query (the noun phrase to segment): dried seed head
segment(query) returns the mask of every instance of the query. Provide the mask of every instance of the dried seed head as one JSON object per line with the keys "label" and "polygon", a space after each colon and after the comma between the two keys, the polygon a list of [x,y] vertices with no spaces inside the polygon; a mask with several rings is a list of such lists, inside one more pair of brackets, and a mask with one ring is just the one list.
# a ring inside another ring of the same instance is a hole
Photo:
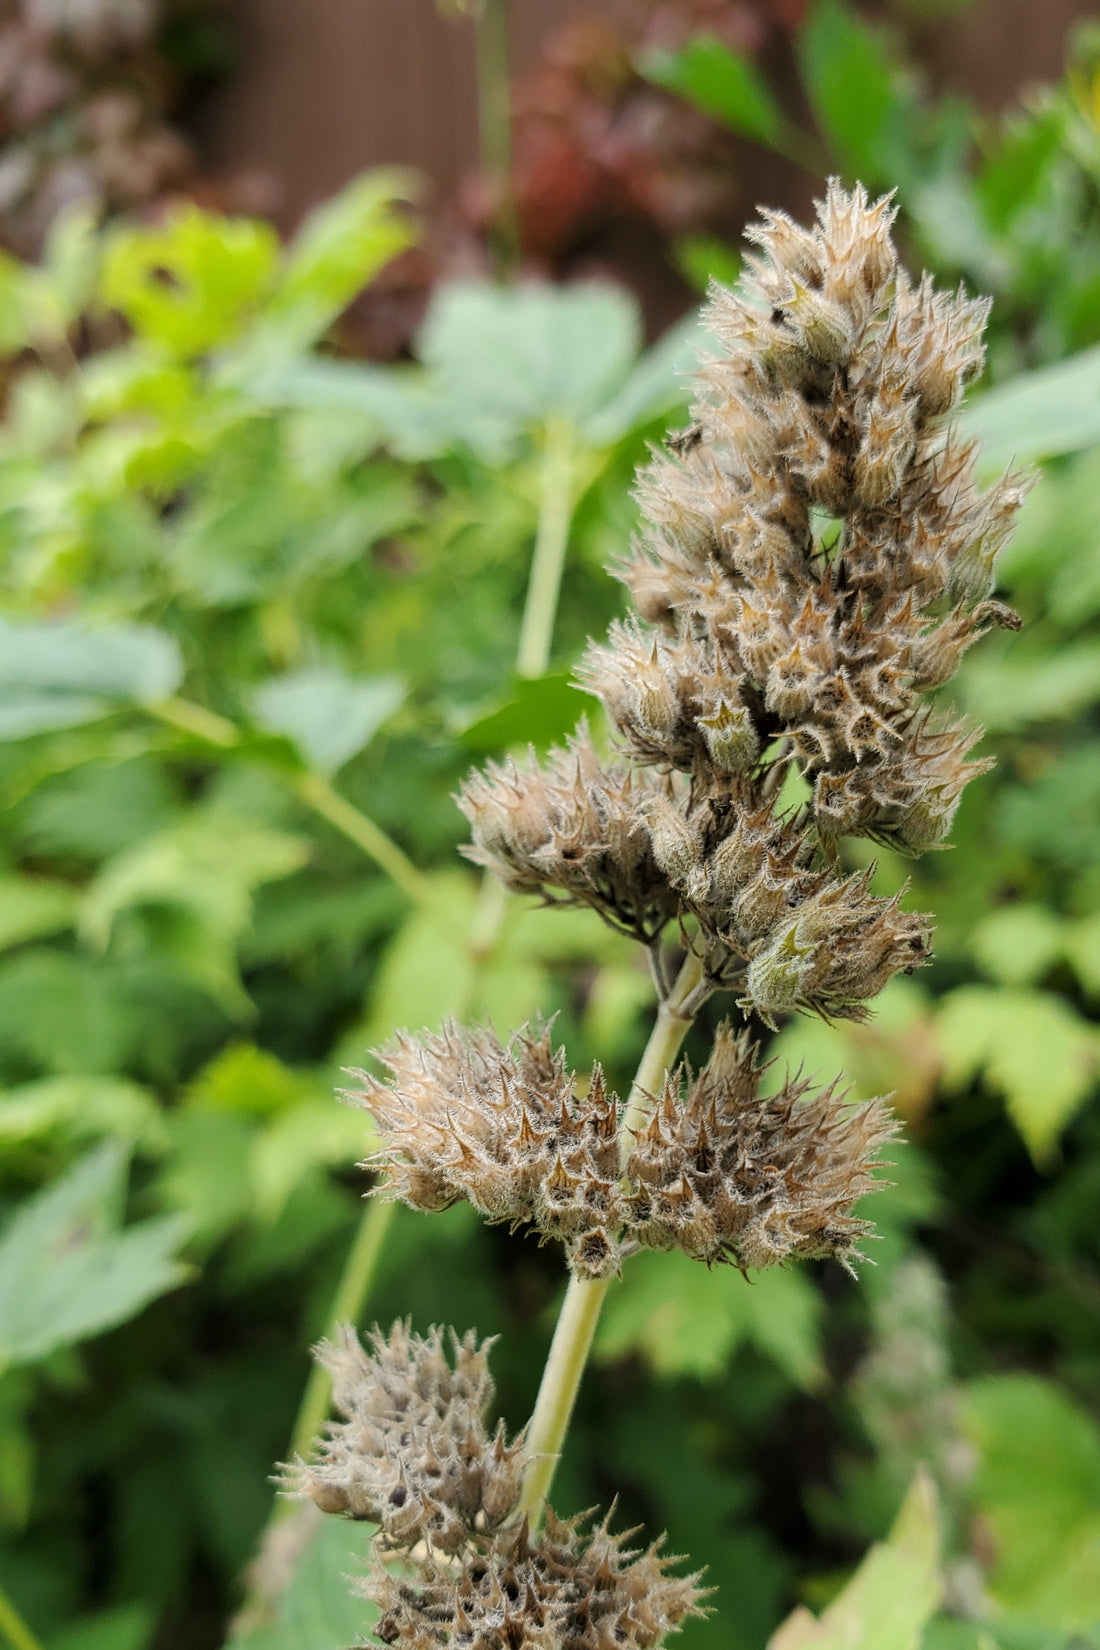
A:
{"label": "dried seed head", "polygon": [[899,911],[898,900],[873,897],[868,891],[873,868],[842,881],[831,880],[809,896],[790,915],[780,920],[756,950],[746,976],[746,995],[743,1006],[774,1028],[776,1016],[796,1009],[830,1018],[866,1019],[866,1003],[879,993],[896,972],[910,972],[930,959],[931,925],[927,916]]}
{"label": "dried seed head", "polygon": [[581,1520],[562,1521],[548,1510],[544,1529],[532,1534],[527,1527],[497,1538],[485,1554],[468,1555],[458,1572],[429,1559],[418,1563],[419,1578],[414,1582],[383,1573],[371,1577],[363,1589],[381,1610],[375,1633],[384,1644],[406,1646],[411,1650],[439,1650],[440,1646],[460,1645],[469,1650],[656,1650],[687,1616],[703,1614],[699,1575],[680,1577],[667,1573],[676,1560],[660,1555],[660,1541],[641,1552],[625,1548],[625,1535],[611,1536],[606,1520],[588,1533],[581,1530]]}
{"label": "dried seed head", "polygon": [[662,791],[662,781],[642,771],[601,763],[583,721],[565,749],[553,748],[542,768],[532,754],[525,767],[511,762],[471,774],[458,800],[472,826],[473,844],[466,856],[489,869],[514,891],[539,894],[549,903],[590,905],[612,926],[650,943],[678,910],[678,898],[653,856],[644,817],[651,798]]}
{"label": "dried seed head", "polygon": [[897,1131],[887,1105],[880,1100],[849,1106],[835,1084],[815,1093],[807,1082],[787,1081],[775,1097],[762,1098],[758,1049],[745,1034],[734,1038],[727,1021],[719,1028],[710,1062],[695,1081],[686,1083],[683,1070],[671,1075],[662,1098],[654,1103],[627,1162],[626,1175],[633,1189],[629,1232],[636,1241],[654,1248],[677,1248],[709,1265],[729,1261],[743,1269],[764,1267],[792,1260],[833,1256],[850,1269],[871,1226],[851,1213],[854,1203],[881,1184],[872,1177],[876,1150]]}
{"label": "dried seed head", "polygon": [[478,1344],[472,1332],[460,1339],[451,1331],[451,1359],[447,1359],[442,1330],[432,1329],[425,1338],[412,1334],[407,1323],[397,1322],[386,1337],[375,1328],[367,1352],[351,1325],[341,1326],[334,1341],[320,1343],[314,1355],[332,1373],[334,1405],[345,1420],[329,1423],[314,1462],[296,1462],[284,1471],[284,1489],[314,1501],[323,1511],[377,1523],[385,1545],[408,1549],[423,1539],[446,1554],[460,1551],[474,1534],[490,1533],[514,1510],[521,1492],[524,1460],[521,1438],[509,1444],[500,1425],[491,1436],[484,1422],[494,1391],[486,1359],[491,1340]]}
{"label": "dried seed head", "polygon": [[358,1071],[363,1087],[347,1097],[371,1110],[385,1145],[374,1161],[387,1173],[383,1192],[421,1209],[436,1209],[465,1197],[487,1221],[532,1226],[543,1239],[561,1240],[573,1269],[585,1276],[607,1276],[619,1268],[618,1097],[606,1089],[598,1066],[584,1098],[577,1095],[575,1076],[566,1070],[564,1052],[552,1050],[548,1028],[518,1030],[505,1049],[489,1030],[462,1028],[449,1021],[441,1035],[413,1039],[403,1033],[376,1056],[389,1075],[386,1083]]}

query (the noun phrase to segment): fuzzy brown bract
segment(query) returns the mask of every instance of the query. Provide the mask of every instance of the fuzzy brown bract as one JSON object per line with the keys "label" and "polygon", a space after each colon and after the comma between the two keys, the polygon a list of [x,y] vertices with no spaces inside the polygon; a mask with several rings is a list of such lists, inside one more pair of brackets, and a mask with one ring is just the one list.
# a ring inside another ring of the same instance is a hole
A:
{"label": "fuzzy brown bract", "polygon": [[487,1362],[488,1341],[478,1344],[474,1335],[451,1335],[451,1359],[447,1358],[442,1330],[434,1329],[425,1338],[412,1333],[407,1323],[397,1322],[387,1336],[374,1329],[369,1353],[350,1324],[341,1326],[332,1342],[321,1342],[315,1355],[332,1376],[334,1404],[345,1420],[330,1423],[312,1462],[297,1462],[284,1469],[283,1489],[312,1500],[324,1511],[377,1523],[381,1540],[390,1547],[408,1549],[423,1540],[444,1553],[459,1552],[475,1533],[491,1532],[513,1511],[521,1492],[523,1465],[522,1440],[507,1441],[502,1422],[491,1435],[484,1424],[494,1389]]}
{"label": "fuzzy brown bract", "polygon": [[658,1541],[641,1553],[625,1548],[626,1535],[611,1535],[607,1520],[585,1533],[582,1519],[560,1520],[548,1509],[544,1528],[535,1534],[525,1525],[497,1541],[491,1555],[469,1554],[459,1571],[429,1561],[420,1563],[418,1580],[412,1582],[383,1573],[370,1577],[363,1589],[381,1610],[375,1631],[382,1643],[414,1650],[436,1650],[442,1646],[474,1650],[565,1650],[653,1650],[690,1615],[699,1615],[705,1593],[697,1576],[672,1576],[667,1571],[676,1560],[660,1555]]}
{"label": "fuzzy brown bract", "polygon": [[746,1032],[734,1037],[727,1021],[719,1028],[709,1063],[694,1081],[686,1082],[683,1070],[669,1075],[663,1096],[655,1102],[627,1160],[626,1176],[632,1188],[628,1217],[631,1234],[641,1246],[680,1250],[708,1264],[731,1261],[743,1270],[763,1268],[790,1260],[833,1257],[851,1270],[862,1240],[874,1231],[870,1222],[853,1216],[853,1204],[882,1185],[870,1172],[881,1165],[874,1154],[897,1130],[889,1108],[880,1100],[848,1105],[836,1083],[814,1094],[809,1082],[788,1079],[773,1097],[762,1096],[759,1051]]}

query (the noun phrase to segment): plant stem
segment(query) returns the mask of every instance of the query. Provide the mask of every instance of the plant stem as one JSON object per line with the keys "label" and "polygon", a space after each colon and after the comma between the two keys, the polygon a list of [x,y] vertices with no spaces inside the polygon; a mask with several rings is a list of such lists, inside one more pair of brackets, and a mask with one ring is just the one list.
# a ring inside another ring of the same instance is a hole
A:
{"label": "plant stem", "polygon": [[554,420],[546,426],[540,478],[540,504],[537,531],[517,651],[516,672],[521,677],[537,677],[544,674],[548,665],[573,510],[576,461],[575,438],[572,426],[565,420]]}
{"label": "plant stem", "polygon": [[[554,1476],[610,1279],[581,1279],[574,1275],[570,1280],[544,1370],[525,1443],[529,1459],[519,1511],[538,1522]],[[631,1131],[638,1126],[650,1095],[659,1095],[692,1020],[684,1010],[702,981],[702,965],[694,955],[688,954],[669,998],[661,1005],[635,1077],[620,1126],[620,1151],[623,1162],[629,1154]]]}
{"label": "plant stem", "polygon": [[40,1642],[30,1630],[10,1600],[2,1586],[0,1586],[0,1629],[13,1650],[42,1650]]}
{"label": "plant stem", "polygon": [[241,742],[241,731],[233,722],[192,701],[179,696],[171,696],[147,707],[157,718],[171,726],[206,742],[225,749],[232,748]]}
{"label": "plant stem", "polygon": [[[370,1199],[345,1264],[330,1310],[327,1334],[331,1335],[339,1323],[358,1322],[377,1268],[386,1235],[396,1210],[396,1204],[375,1197]],[[332,1384],[330,1372],[315,1361],[305,1388],[291,1437],[291,1456],[307,1456],[328,1412]],[[290,1503],[279,1503],[280,1509]]]}
{"label": "plant stem", "polygon": [[294,787],[300,798],[318,814],[363,850],[416,905],[429,905],[434,897],[430,883],[396,843],[372,820],[341,795],[324,776],[314,771],[308,771],[295,778]]}
{"label": "plant stem", "polygon": [[[303,802],[365,852],[416,905],[428,905],[433,897],[431,885],[399,846],[372,820],[337,791],[325,776],[312,769],[295,776],[291,781],[294,790]],[[241,743],[242,733],[235,723],[190,700],[173,696],[147,707],[151,714],[172,727],[220,748],[231,749]]]}
{"label": "plant stem", "polygon": [[482,0],[476,11],[475,27],[480,164],[494,194],[491,237],[498,275],[504,279],[514,275],[519,261],[518,226],[511,180],[511,110],[508,41],[509,0]]}

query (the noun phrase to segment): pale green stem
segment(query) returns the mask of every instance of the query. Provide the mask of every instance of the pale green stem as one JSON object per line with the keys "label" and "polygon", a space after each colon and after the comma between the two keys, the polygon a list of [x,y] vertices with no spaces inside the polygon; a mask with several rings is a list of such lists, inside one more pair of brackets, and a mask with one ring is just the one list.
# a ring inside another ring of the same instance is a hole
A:
{"label": "pale green stem", "polygon": [[204,741],[226,749],[236,746],[241,741],[241,731],[233,722],[192,701],[175,695],[145,707],[155,716],[169,725]]}
{"label": "pale green stem", "polygon": [[494,193],[494,217],[492,235],[498,276],[508,277],[514,274],[519,260],[519,238],[511,175],[511,108],[508,39],[509,0],[480,0],[475,21],[480,165]]}
{"label": "pale green stem", "polygon": [[41,1643],[30,1630],[8,1597],[2,1586],[0,1586],[0,1630],[13,1650],[42,1650]]}
{"label": "pale green stem", "polygon": [[310,771],[298,776],[293,784],[298,795],[318,814],[363,850],[416,905],[430,906],[436,898],[430,883],[401,849],[377,824],[337,792],[330,782],[318,772]]}
{"label": "pale green stem", "polygon": [[[316,813],[358,846],[417,905],[428,906],[434,898],[431,885],[404,852],[375,822],[337,792],[329,780],[318,772],[310,770],[296,775],[291,782],[299,798]],[[173,696],[148,706],[149,712],[170,726],[223,749],[233,748],[242,741],[241,730],[231,721],[187,699]]]}
{"label": "pale green stem", "polygon": [[[396,1204],[373,1196],[369,1201],[346,1262],[330,1311],[327,1333],[331,1336],[340,1323],[357,1323],[362,1313],[380,1258],[386,1235],[396,1210]],[[331,1374],[319,1363],[315,1362],[304,1392],[291,1437],[291,1457],[308,1455],[328,1413],[332,1387]]]}
{"label": "pale green stem", "polygon": [[574,504],[577,455],[574,430],[566,420],[555,420],[546,425],[540,477],[540,503],[537,531],[516,658],[517,675],[530,678],[543,675],[547,669]]}
{"label": "pale green stem", "polygon": [[[554,1476],[610,1279],[581,1279],[574,1275],[570,1280],[544,1370],[524,1447],[529,1458],[519,1510],[537,1524]],[[703,979],[702,965],[694,955],[688,955],[670,995],[661,1006],[634,1080],[620,1128],[620,1152],[624,1162],[630,1151],[632,1134],[643,1118],[649,1096],[659,1096],[691,1022],[690,1003]]]}

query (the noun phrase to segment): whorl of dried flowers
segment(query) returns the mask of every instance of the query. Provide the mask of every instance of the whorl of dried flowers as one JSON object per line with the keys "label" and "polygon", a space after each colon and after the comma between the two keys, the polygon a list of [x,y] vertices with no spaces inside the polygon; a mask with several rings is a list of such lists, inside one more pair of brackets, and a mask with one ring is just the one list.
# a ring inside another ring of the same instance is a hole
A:
{"label": "whorl of dried flowers", "polygon": [[677,1560],[659,1555],[659,1541],[641,1553],[624,1548],[624,1535],[611,1536],[606,1521],[586,1534],[579,1519],[564,1521],[548,1511],[545,1527],[533,1536],[526,1525],[499,1539],[491,1556],[469,1553],[459,1571],[430,1561],[418,1564],[419,1578],[415,1583],[381,1572],[369,1578],[363,1590],[381,1609],[375,1632],[384,1644],[407,1646],[409,1650],[436,1650],[440,1646],[462,1646],[464,1650],[508,1650],[515,1646],[538,1650],[645,1650],[660,1644],[688,1615],[702,1615],[699,1576],[670,1576],[666,1570]]}
{"label": "whorl of dried flowers", "polygon": [[486,1358],[490,1342],[452,1335],[452,1361],[447,1358],[440,1329],[420,1338],[398,1321],[387,1336],[375,1329],[368,1353],[350,1326],[342,1326],[334,1343],[322,1342],[315,1354],[333,1374],[335,1405],[346,1420],[330,1424],[315,1461],[284,1469],[284,1490],[313,1500],[323,1511],[376,1522],[382,1548],[400,1552],[416,1579],[397,1578],[379,1566],[361,1586],[381,1611],[375,1632],[384,1643],[426,1650],[455,1645],[495,1650],[526,1644],[541,1650],[646,1650],[658,1644],[689,1614],[698,1614],[704,1593],[697,1576],[668,1575],[673,1559],[659,1555],[659,1541],[642,1553],[625,1548],[625,1535],[612,1536],[606,1521],[585,1533],[581,1520],[563,1521],[550,1512],[538,1533],[515,1516],[522,1485],[522,1437],[509,1444],[501,1421],[490,1435],[485,1417],[494,1392]]}
{"label": "whorl of dried flowers", "polygon": [[491,1340],[478,1345],[472,1332],[460,1339],[452,1332],[452,1360],[447,1358],[440,1329],[422,1338],[398,1321],[386,1337],[374,1330],[369,1354],[350,1325],[342,1326],[334,1342],[322,1342],[314,1354],[332,1375],[334,1405],[345,1420],[329,1424],[314,1462],[296,1462],[284,1470],[284,1489],[310,1498],[321,1510],[375,1523],[386,1546],[408,1549],[424,1539],[444,1554],[459,1551],[473,1535],[493,1531],[517,1505],[522,1482],[522,1441],[507,1442],[502,1422],[490,1436],[484,1423],[494,1390],[486,1359]]}
{"label": "whorl of dried flowers", "polygon": [[385,1145],[375,1160],[387,1173],[382,1192],[421,1210],[436,1210],[464,1197],[489,1221],[531,1226],[545,1239],[563,1240],[571,1269],[583,1277],[604,1277],[619,1271],[624,1252],[639,1247],[679,1250],[710,1265],[727,1261],[746,1269],[830,1255],[849,1266],[870,1226],[850,1213],[855,1202],[877,1185],[871,1174],[877,1149],[895,1130],[883,1101],[849,1106],[835,1084],[814,1094],[809,1083],[788,1080],[777,1095],[763,1099],[757,1045],[721,1026],[708,1064],[693,1081],[683,1067],[671,1073],[635,1137],[620,1135],[621,1104],[596,1067],[587,1096],[579,1097],[562,1050],[552,1051],[548,1031],[519,1030],[505,1049],[490,1031],[462,1029],[451,1022],[438,1037],[400,1037],[379,1055],[389,1070],[389,1083],[360,1074],[366,1087],[353,1097],[371,1109]]}

